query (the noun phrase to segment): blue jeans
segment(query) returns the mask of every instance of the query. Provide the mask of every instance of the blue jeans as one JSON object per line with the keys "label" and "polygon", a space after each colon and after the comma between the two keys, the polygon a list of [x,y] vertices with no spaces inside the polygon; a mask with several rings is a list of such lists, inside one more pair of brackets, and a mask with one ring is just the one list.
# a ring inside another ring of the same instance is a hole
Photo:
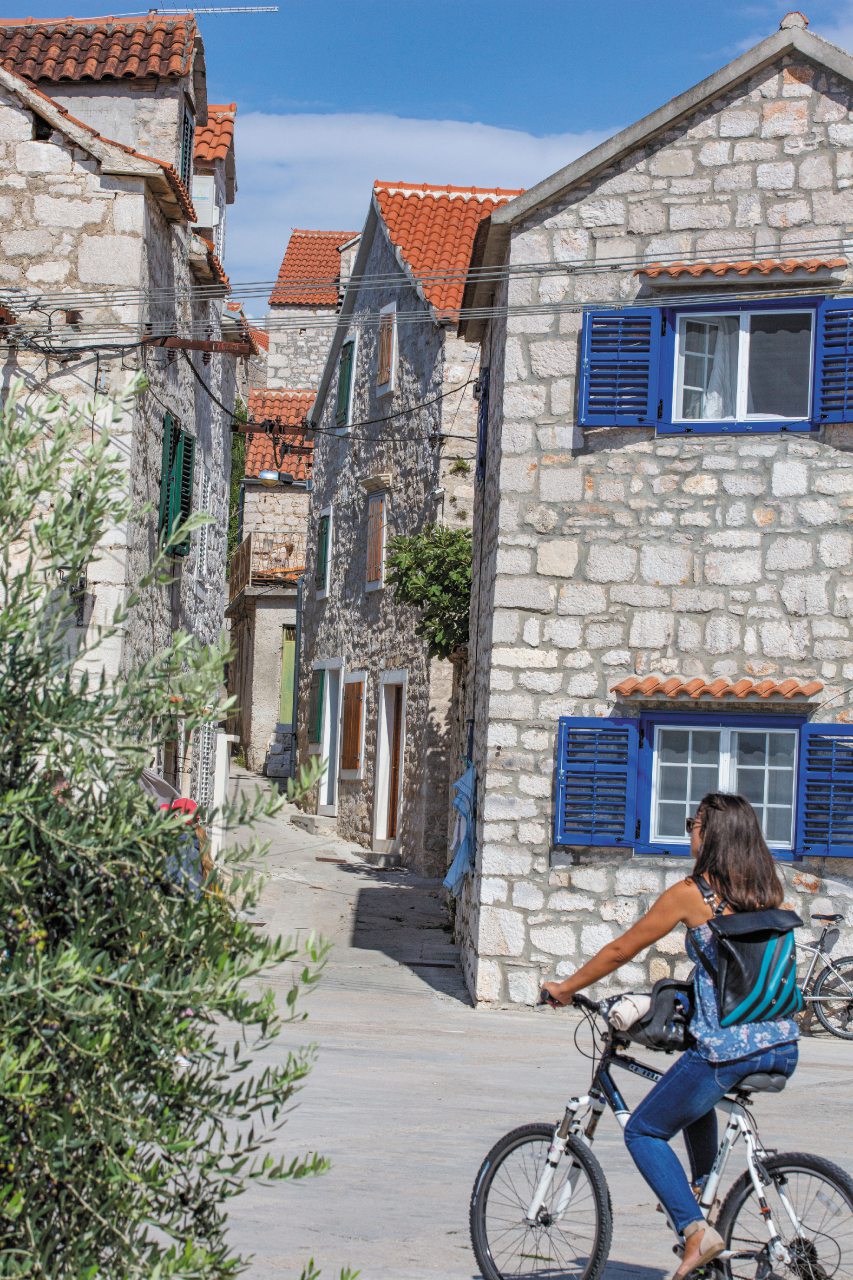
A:
{"label": "blue jeans", "polygon": [[668,1143],[676,1133],[683,1130],[694,1183],[706,1177],[713,1165],[718,1145],[715,1106],[744,1076],[759,1072],[772,1072],[791,1076],[797,1064],[798,1046],[794,1043],[765,1050],[734,1062],[711,1063],[693,1049],[686,1051],[651,1090],[629,1119],[624,1134],[627,1147],[641,1174],[653,1190],[679,1232],[702,1216],[681,1163]]}

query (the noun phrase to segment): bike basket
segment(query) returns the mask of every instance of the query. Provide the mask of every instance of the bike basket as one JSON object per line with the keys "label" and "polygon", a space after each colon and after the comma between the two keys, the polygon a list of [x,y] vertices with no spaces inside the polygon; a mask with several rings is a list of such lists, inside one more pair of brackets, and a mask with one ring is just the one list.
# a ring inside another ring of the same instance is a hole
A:
{"label": "bike basket", "polygon": [[651,993],[651,1006],[648,1012],[626,1029],[626,1033],[632,1041],[649,1049],[666,1052],[680,1052],[694,1044],[689,1025],[693,1010],[693,982],[663,978],[655,983]]}

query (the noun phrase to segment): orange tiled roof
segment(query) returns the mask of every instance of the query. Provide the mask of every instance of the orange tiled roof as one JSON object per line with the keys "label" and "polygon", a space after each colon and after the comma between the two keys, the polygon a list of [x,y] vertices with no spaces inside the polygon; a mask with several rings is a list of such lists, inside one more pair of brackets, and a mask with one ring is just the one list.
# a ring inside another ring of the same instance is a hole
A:
{"label": "orange tiled roof", "polygon": [[211,164],[219,160],[224,160],[233,144],[235,119],[237,107],[236,103],[218,105],[208,104],[208,119],[206,125],[199,126],[196,130],[194,140],[194,160],[196,164]]}
{"label": "orange tiled roof", "polygon": [[830,258],[745,260],[736,262],[715,262],[704,261],[693,263],[678,262],[668,265],[657,263],[638,269],[634,274],[655,279],[665,275],[676,280],[685,274],[695,278],[705,275],[720,277],[728,275],[746,276],[753,274],[767,275],[778,272],[789,274],[801,271],[812,274],[822,269],[836,269],[846,267],[847,258],[834,257]]}
{"label": "orange tiled roof", "polygon": [[702,677],[686,677],[676,675],[669,677],[630,677],[613,686],[610,691],[624,698],[660,698],[697,700],[703,698],[744,700],[759,699],[764,700],[782,698],[786,700],[811,698],[824,688],[823,682],[816,680],[802,682],[792,678],[778,682],[771,679],[756,681],[746,678],[732,682],[724,677],[708,682]]}
{"label": "orange tiled roof", "polygon": [[475,236],[480,222],[500,206],[522,193],[520,189],[493,189],[377,181],[374,186],[374,195],[392,241],[396,245],[415,277],[419,278],[428,301],[439,311],[458,309],[461,303]]}
{"label": "orange tiled roof", "polygon": [[207,250],[207,260],[211,271],[218,283],[223,285],[226,289],[230,290],[230,280],[216,252],[214,242],[203,236],[197,237],[203,242]]}
{"label": "orange tiled roof", "polygon": [[340,258],[339,249],[358,233],[350,231],[325,231],[293,229],[279,272],[277,282],[269,299],[270,305],[336,306],[338,302],[338,291],[340,272]]}
{"label": "orange tiled roof", "polygon": [[0,21],[0,64],[32,81],[46,80],[51,82],[93,80],[110,78],[179,77],[189,73],[197,30],[193,14],[168,16],[153,13],[139,17],[68,18],[59,20],[25,19]]}
{"label": "orange tiled roof", "polygon": [[255,354],[259,356],[261,349],[269,351],[269,336],[267,332],[254,326],[250,323],[243,310],[243,304],[238,301],[231,301],[226,303],[226,310],[234,314],[239,321],[244,332],[255,349]]}
{"label": "orange tiled roof", "polygon": [[248,413],[250,424],[271,421],[286,429],[275,438],[264,432],[248,432],[244,475],[251,478],[256,477],[263,469],[275,469],[292,474],[297,481],[310,478],[313,453],[313,436],[303,429],[302,424],[316,396],[316,391],[303,389],[293,390],[272,390],[261,388],[249,391]]}

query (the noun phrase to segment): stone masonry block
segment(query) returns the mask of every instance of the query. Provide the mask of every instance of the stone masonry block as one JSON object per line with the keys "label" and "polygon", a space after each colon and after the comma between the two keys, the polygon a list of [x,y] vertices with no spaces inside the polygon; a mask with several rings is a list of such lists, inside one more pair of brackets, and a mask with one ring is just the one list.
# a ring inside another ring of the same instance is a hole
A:
{"label": "stone masonry block", "polygon": [[761,555],[759,550],[744,549],[730,552],[718,551],[709,552],[705,558],[705,576],[709,582],[726,586],[733,586],[759,582],[762,576]]}
{"label": "stone masonry block", "polygon": [[673,607],[676,612],[709,612],[723,607],[724,597],[722,593],[705,589],[676,589],[673,593]]}
{"label": "stone masonry block", "polygon": [[595,954],[612,941],[615,935],[615,931],[609,924],[599,923],[582,926],[581,931],[580,945],[582,956],[589,957]]}
{"label": "stone masonry block", "polygon": [[566,925],[532,927],[530,931],[530,940],[532,945],[546,954],[556,956],[574,956],[577,951],[577,944],[574,927]]}
{"label": "stone masonry block", "polygon": [[519,849],[513,845],[503,845],[486,841],[483,848],[482,861],[482,873],[497,876],[526,876],[530,874],[532,869],[532,855]]}
{"label": "stone masonry block", "polygon": [[807,656],[809,645],[808,629],[805,623],[790,623],[783,621],[767,621],[760,624],[759,633],[764,654],[769,658],[783,657],[803,659]]}
{"label": "stone masonry block", "polygon": [[549,585],[532,578],[499,578],[496,583],[494,600],[497,607],[525,609],[530,611],[548,613],[552,612],[554,599],[553,590]]}
{"label": "stone masonry block", "polygon": [[9,107],[4,105],[0,107],[0,140],[12,142],[30,139],[32,135],[32,124],[30,114],[18,108]]}
{"label": "stone masonry block", "polygon": [[478,1002],[489,1003],[496,1003],[500,1001],[502,989],[502,971],[498,964],[479,955],[476,962],[475,998]]}
{"label": "stone masonry block", "polygon": [[596,227],[624,225],[626,214],[624,199],[610,198],[588,199],[579,205],[578,209],[579,215],[585,227]]}
{"label": "stone masonry block", "polygon": [[760,122],[758,113],[750,110],[731,109],[721,112],[719,119],[720,138],[742,138],[749,137],[758,133]]}
{"label": "stone masonry block", "polygon": [[554,576],[562,578],[571,578],[577,566],[579,551],[578,542],[573,539],[555,539],[541,542],[537,551],[537,572],[541,575]]}
{"label": "stone masonry block", "polygon": [[792,100],[770,101],[762,109],[761,137],[766,138],[774,138],[805,134],[809,127],[807,102]]}
{"label": "stone masonry block", "polygon": [[492,658],[494,665],[523,669],[521,670],[556,668],[558,660],[557,654],[546,648],[541,649],[528,647],[518,648],[494,647]]}
{"label": "stone masonry block", "polygon": [[537,1003],[540,987],[540,975],[538,970],[528,969],[518,969],[513,967],[507,971],[507,986],[510,1003],[532,1005]]}
{"label": "stone masonry block", "polygon": [[663,889],[663,872],[652,868],[641,868],[628,865],[617,868],[614,877],[614,891],[619,895],[630,897],[637,897],[641,895],[658,895]]}
{"label": "stone masonry block", "polygon": [[685,205],[670,206],[670,226],[673,231],[682,230],[725,228],[731,225],[731,211],[728,204]]}
{"label": "stone masonry block", "polygon": [[[490,713],[499,719],[512,720],[530,720],[534,718],[534,705],[532,697],[526,694],[494,693],[490,701]],[[488,816],[495,817],[502,816],[495,812],[488,811]],[[515,814],[506,816],[532,816],[532,812],[528,814]],[[519,806],[524,802],[518,801]]]}
{"label": "stone masonry block", "polygon": [[480,911],[479,944],[480,953],[487,956],[519,956],[523,953],[526,937],[524,918],[520,913],[497,907],[485,906]]}
{"label": "stone masonry block", "polygon": [[813,222],[817,225],[844,225],[853,220],[853,191],[848,190],[837,192],[815,192],[812,198]]}
{"label": "stone masonry block", "polygon": [[638,611],[632,616],[629,637],[629,645],[634,648],[651,649],[665,648],[671,641],[673,633],[673,619],[668,615],[655,611]]}
{"label": "stone masonry block", "polygon": [[43,195],[35,195],[33,202],[34,213],[38,223],[50,227],[79,228],[87,224],[102,221],[107,207],[105,202],[81,199],[59,198]]}
{"label": "stone masonry block", "polygon": [[15,162],[18,172],[31,174],[70,173],[72,169],[71,155],[61,146],[50,142],[32,141],[20,141],[15,149]]}
{"label": "stone masonry block", "polygon": [[583,496],[583,477],[579,470],[566,466],[559,467],[542,467],[539,476],[539,496],[542,501],[563,503],[580,501]]}
{"label": "stone masonry block", "polygon": [[692,174],[694,170],[694,160],[690,150],[673,150],[662,150],[652,157],[650,163],[650,172],[656,176],[667,177],[686,176]]}
{"label": "stone masonry block", "polygon": [[600,895],[606,892],[608,888],[608,873],[602,869],[590,867],[573,867],[570,873],[570,881],[572,888]]}
{"label": "stone masonry block", "polygon": [[545,639],[558,648],[574,649],[581,643],[582,627],[580,622],[573,618],[559,618],[547,621],[545,625]]}
{"label": "stone masonry block", "polygon": [[98,236],[82,236],[78,253],[78,272],[81,281],[85,283],[116,284],[131,284],[137,281],[141,267],[141,240],[132,237],[108,235]]}
{"label": "stone masonry block", "polygon": [[820,154],[805,157],[800,163],[798,177],[799,187],[809,190],[827,188],[831,186],[833,179],[831,162],[828,156]]}
{"label": "stone masonry block", "polygon": [[7,231],[0,233],[0,246],[4,254],[11,256],[17,256],[36,257],[50,252],[53,243],[51,234],[47,229],[34,229]]}
{"label": "stone masonry block", "polygon": [[835,568],[845,568],[853,564],[853,537],[849,534],[840,532],[824,533],[819,540],[819,556],[822,563],[828,567]]}
{"label": "stone masonry block", "polygon": [[508,882],[504,879],[497,877],[483,877],[480,881],[480,900],[483,905],[490,905],[504,903],[507,897],[508,889]]}
{"label": "stone masonry block", "polygon": [[529,343],[529,351],[532,369],[539,378],[559,377],[573,374],[576,362],[576,353],[572,344],[567,341],[552,340]]}
{"label": "stone masonry block", "polygon": [[786,576],[780,585],[779,594],[788,613],[794,616],[815,617],[826,614],[829,610],[827,591],[828,575],[811,574],[807,576]]}
{"label": "stone masonry block", "polygon": [[807,568],[813,563],[814,551],[812,543],[802,537],[778,537],[768,548],[765,559],[765,565],[768,570],[795,570]]}
{"label": "stone masonry block", "polygon": [[644,580],[655,585],[673,585],[686,583],[690,580],[692,561],[692,555],[688,548],[663,544],[653,544],[642,547],[640,555],[640,573]]}
{"label": "stone masonry block", "polygon": [[808,484],[809,478],[808,467],[802,462],[789,458],[773,463],[771,485],[773,494],[778,497],[798,496],[807,494],[809,490]]}
{"label": "stone masonry block", "polygon": [[761,163],[757,166],[756,177],[757,187],[765,189],[778,190],[791,189],[794,185],[796,173],[794,164],[790,162]]}
{"label": "stone masonry block", "polygon": [[597,908],[596,900],[589,895],[574,893],[566,889],[560,889],[550,895],[548,901],[548,909],[552,911],[575,912],[594,912]]}
{"label": "stone masonry block", "polygon": [[652,585],[634,584],[626,585],[615,585],[611,588],[610,595],[612,603],[620,603],[639,608],[668,608],[670,601],[670,591]]}
{"label": "stone masonry block", "polygon": [[588,552],[586,570],[586,577],[593,582],[605,583],[616,582],[629,582],[636,571],[638,555],[636,550],[623,544],[614,543],[592,544]]}
{"label": "stone masonry block", "polygon": [[607,602],[606,595],[602,587],[593,584],[575,583],[570,583],[563,586],[560,590],[557,607],[559,614],[569,614],[586,615],[603,613],[606,609]]}

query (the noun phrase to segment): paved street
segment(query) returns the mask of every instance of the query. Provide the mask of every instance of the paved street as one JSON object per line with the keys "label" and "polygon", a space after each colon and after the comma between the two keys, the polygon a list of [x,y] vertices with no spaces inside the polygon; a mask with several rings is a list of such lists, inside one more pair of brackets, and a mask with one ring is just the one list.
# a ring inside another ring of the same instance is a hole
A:
{"label": "paved street", "polygon": [[[332,1170],[319,1180],[272,1190],[255,1187],[232,1205],[233,1242],[256,1255],[250,1278],[296,1277],[312,1255],[326,1280],[335,1280],[345,1264],[361,1270],[363,1280],[472,1280],[478,1273],[468,1239],[468,1200],[476,1169],[494,1139],[521,1122],[556,1119],[567,1096],[588,1083],[588,1066],[572,1043],[573,1017],[542,1011],[475,1011],[469,1006],[432,884],[405,873],[376,871],[337,839],[308,835],[281,818],[265,825],[271,848],[261,915],[275,932],[304,934],[314,928],[335,943],[326,974],[306,1003],[309,1021],[286,1032],[274,1051],[282,1057],[291,1045],[314,1041],[319,1049],[317,1063],[274,1150],[291,1154],[314,1148],[331,1158]],[[784,1096],[761,1099],[757,1109],[768,1144],[826,1154],[853,1172],[847,1119],[853,1093],[853,1046],[823,1036],[805,1041],[796,1082]],[[673,1260],[665,1226],[628,1159],[613,1117],[605,1117],[595,1145],[614,1194],[615,1230],[607,1280],[658,1280],[671,1272]],[[291,975],[281,972],[273,980],[284,996]],[[240,788],[255,782],[241,774]]]}

